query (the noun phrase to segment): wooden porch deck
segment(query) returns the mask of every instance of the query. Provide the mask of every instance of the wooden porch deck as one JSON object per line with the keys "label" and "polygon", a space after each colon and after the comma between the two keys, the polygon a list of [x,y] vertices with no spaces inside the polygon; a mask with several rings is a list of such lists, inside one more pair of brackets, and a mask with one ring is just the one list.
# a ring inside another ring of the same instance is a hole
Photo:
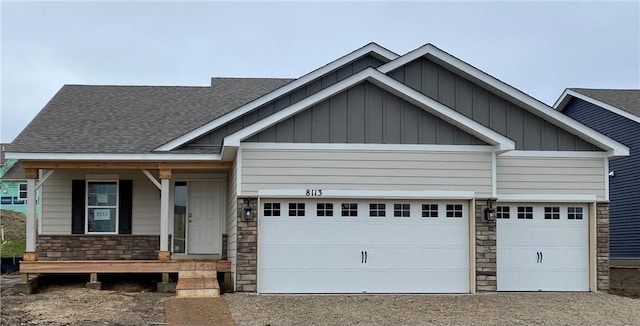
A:
{"label": "wooden porch deck", "polygon": [[231,272],[231,262],[227,260],[173,260],[169,261],[151,260],[94,260],[90,261],[20,261],[20,273],[33,274],[62,273],[176,273],[195,264],[196,265],[202,264],[204,266],[208,265],[215,268],[216,272]]}

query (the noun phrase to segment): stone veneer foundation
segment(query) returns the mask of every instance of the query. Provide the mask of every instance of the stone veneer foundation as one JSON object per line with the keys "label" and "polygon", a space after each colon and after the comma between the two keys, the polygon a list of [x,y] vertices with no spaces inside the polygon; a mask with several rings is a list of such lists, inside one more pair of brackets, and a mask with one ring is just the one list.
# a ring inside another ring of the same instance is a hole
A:
{"label": "stone veneer foundation", "polygon": [[[238,224],[236,286],[236,292],[255,292],[257,275],[257,198],[252,198],[238,199]],[[484,219],[484,211],[487,206],[487,199],[476,199],[475,205],[476,249],[476,292],[492,292],[497,290],[497,270],[496,257],[497,253],[496,234],[496,220],[488,221]],[[609,206],[607,202],[597,203],[597,291],[607,291],[609,287]],[[252,215],[250,220],[243,220],[244,209],[246,201],[251,205]]]}
{"label": "stone veneer foundation", "polygon": [[38,239],[37,248],[38,260],[43,261],[74,260],[155,260],[158,258],[159,242],[160,237],[157,235],[40,235],[36,238]]}

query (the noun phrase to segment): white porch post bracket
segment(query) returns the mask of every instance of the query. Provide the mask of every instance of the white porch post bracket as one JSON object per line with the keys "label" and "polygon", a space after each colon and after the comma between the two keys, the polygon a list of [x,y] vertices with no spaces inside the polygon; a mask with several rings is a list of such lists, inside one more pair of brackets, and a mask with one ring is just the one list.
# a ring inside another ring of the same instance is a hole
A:
{"label": "white porch post bracket", "polygon": [[36,179],[27,179],[27,196],[26,219],[26,252],[36,252],[36,221],[35,217],[36,197]]}
{"label": "white porch post bracket", "polygon": [[169,242],[168,238],[169,234],[169,200],[170,186],[171,170],[161,170],[160,173],[161,183],[161,189],[160,234],[160,250],[158,256],[159,260],[167,260],[170,258],[169,249]]}

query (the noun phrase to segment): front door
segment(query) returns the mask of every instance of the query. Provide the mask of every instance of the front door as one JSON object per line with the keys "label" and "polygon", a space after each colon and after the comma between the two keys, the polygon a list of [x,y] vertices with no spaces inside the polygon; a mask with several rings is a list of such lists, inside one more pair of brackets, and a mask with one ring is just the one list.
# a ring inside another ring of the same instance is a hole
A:
{"label": "front door", "polygon": [[194,181],[189,183],[188,228],[188,236],[187,238],[188,254],[221,254],[222,238],[221,222],[223,211],[222,198],[223,194],[222,189],[222,182],[218,181]]}

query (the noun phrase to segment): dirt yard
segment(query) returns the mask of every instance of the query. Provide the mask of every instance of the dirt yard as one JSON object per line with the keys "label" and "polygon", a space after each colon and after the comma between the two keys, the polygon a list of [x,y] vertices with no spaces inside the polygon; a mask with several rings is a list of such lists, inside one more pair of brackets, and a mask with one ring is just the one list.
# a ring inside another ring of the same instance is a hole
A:
{"label": "dirt yard", "polygon": [[[640,269],[611,269],[611,292],[617,295],[586,293],[552,293],[421,296],[261,296],[237,294],[224,295],[237,325],[343,325],[394,324],[402,325],[473,324],[480,325],[581,325],[600,324],[605,325],[640,324]],[[0,325],[142,325],[151,326],[164,324],[164,301],[174,295],[152,292],[156,281],[148,276],[128,276],[126,281],[116,276],[102,279],[104,290],[99,291],[84,289],[85,277],[58,277],[48,280],[44,278],[39,293],[32,295],[17,294],[12,288],[11,280],[17,281],[18,274],[7,278],[3,276],[0,297]]]}
{"label": "dirt yard", "polygon": [[25,236],[26,224],[26,216],[21,213],[2,209],[0,212],[0,223],[3,227],[5,240],[24,240]]}
{"label": "dirt yard", "polygon": [[103,279],[103,291],[90,290],[84,287],[85,277],[59,277],[55,277],[56,285],[52,284],[54,279],[43,279],[44,285],[39,288],[39,293],[31,295],[16,294],[12,286],[3,287],[0,299],[0,325],[150,325],[162,325],[164,321],[164,300],[174,296],[169,294],[150,292],[154,287],[148,278],[135,277],[127,281],[115,277]]}

